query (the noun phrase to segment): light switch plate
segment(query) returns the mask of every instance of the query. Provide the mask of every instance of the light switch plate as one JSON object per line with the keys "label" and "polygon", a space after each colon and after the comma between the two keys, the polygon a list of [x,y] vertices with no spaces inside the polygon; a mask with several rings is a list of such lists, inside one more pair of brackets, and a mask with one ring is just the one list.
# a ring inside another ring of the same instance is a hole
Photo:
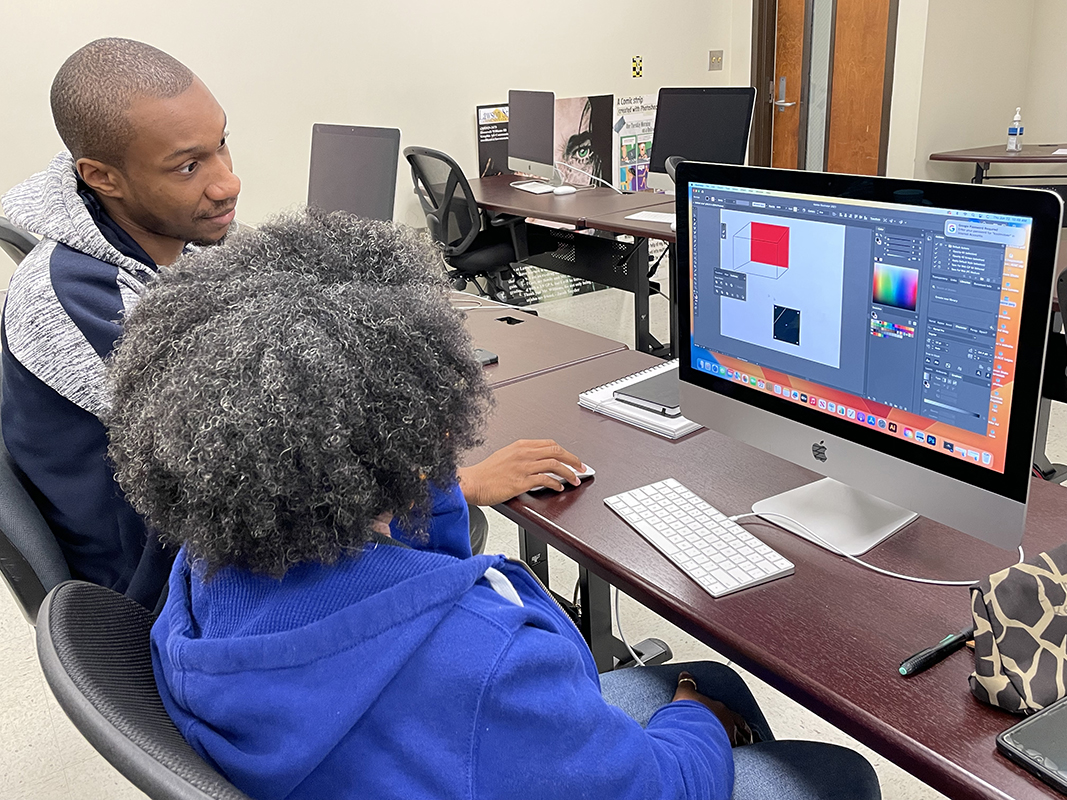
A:
{"label": "light switch plate", "polygon": [[709,50],[709,62],[708,71],[721,71],[723,67],[724,50]]}

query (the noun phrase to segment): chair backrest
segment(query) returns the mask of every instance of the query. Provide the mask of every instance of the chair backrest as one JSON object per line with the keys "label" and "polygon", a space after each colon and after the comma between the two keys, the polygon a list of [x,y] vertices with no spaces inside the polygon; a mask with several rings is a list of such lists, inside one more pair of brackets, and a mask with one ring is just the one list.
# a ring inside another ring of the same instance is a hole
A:
{"label": "chair backrest", "polygon": [[18,265],[39,241],[25,230],[11,223],[5,217],[0,217],[0,248]]}
{"label": "chair backrest", "polygon": [[63,710],[94,748],[141,790],[153,798],[165,800],[248,800],[247,796],[231,784],[195,752],[169,718],[157,689],[151,660],[150,637],[153,616],[135,601],[104,587],[80,581],[67,581],[54,588],[44,600],[37,628],[37,649],[44,676]]}
{"label": "chair backrest", "polygon": [[422,147],[406,147],[403,154],[410,164],[415,191],[424,212],[430,233],[434,240],[443,245],[446,258],[465,252],[481,230],[482,218],[469,183],[459,165],[445,153]]}
{"label": "chair backrest", "polygon": [[675,181],[675,175],[677,167],[685,158],[682,156],[670,156],[665,161],[665,170],[672,181]]}
{"label": "chair backrest", "polygon": [[[35,625],[41,603],[50,589],[71,577],[66,560],[52,532],[32,496],[28,482],[17,467],[0,436],[0,573],[28,622]],[[2,383],[2,362],[0,362],[0,383]]]}

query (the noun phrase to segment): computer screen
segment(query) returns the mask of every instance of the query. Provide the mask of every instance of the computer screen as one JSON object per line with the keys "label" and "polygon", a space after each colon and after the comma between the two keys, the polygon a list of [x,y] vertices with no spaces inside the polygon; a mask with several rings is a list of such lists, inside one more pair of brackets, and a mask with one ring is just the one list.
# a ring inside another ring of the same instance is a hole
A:
{"label": "computer screen", "polygon": [[309,176],[308,205],[328,211],[345,211],[365,218],[392,221],[398,165],[400,133],[399,129],[326,124],[314,124],[313,130]]}
{"label": "computer screen", "polygon": [[682,414],[868,493],[1005,547],[1019,544],[1025,514],[1060,216],[1060,199],[1047,192],[685,163],[679,170],[679,258],[688,268],[680,281],[682,330],[689,331],[681,362]]}
{"label": "computer screen", "polygon": [[715,87],[711,88],[662,88],[659,93],[649,169],[649,187],[667,190],[675,188],[666,173],[665,162],[670,156],[681,156],[687,160],[743,165],[746,157],[755,93],[752,87]]}
{"label": "computer screen", "polygon": [[555,98],[553,92],[510,90],[509,95],[508,145],[509,169],[538,176],[550,181],[556,173],[554,166],[554,126]]}

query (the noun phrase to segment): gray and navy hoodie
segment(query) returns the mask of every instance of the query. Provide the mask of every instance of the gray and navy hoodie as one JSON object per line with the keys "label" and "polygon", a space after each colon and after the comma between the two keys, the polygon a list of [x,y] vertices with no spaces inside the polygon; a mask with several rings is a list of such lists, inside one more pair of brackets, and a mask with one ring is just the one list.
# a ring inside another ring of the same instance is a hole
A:
{"label": "gray and navy hoodie", "polygon": [[153,609],[167,578],[173,555],[161,548],[155,535],[126,501],[106,456],[109,401],[105,383],[105,361],[119,337],[124,316],[159,269],[139,245],[108,216],[93,193],[79,179],[70,153],[60,152],[47,169],[12,189],[0,199],[10,221],[44,238],[19,266],[11,280],[2,319],[2,435],[13,458],[35,489],[35,498],[67,558],[72,576],[110,587]]}

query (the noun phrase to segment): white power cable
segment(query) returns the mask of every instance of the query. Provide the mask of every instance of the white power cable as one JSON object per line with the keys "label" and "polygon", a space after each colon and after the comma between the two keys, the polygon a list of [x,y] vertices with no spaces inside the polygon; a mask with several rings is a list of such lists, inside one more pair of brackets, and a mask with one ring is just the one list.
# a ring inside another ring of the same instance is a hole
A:
{"label": "white power cable", "polygon": [[560,166],[562,166],[580,173],[601,183],[619,194],[623,194],[623,192],[614,185],[607,181],[593,174],[565,162],[557,161],[554,168],[558,171]]}
{"label": "white power cable", "polygon": [[[816,534],[809,528],[791,517],[773,512],[748,512],[727,518],[733,521],[749,517],[774,517],[784,520],[801,529],[811,538],[821,544],[832,552],[845,558],[865,568],[884,575],[908,581],[932,585],[955,586],[973,586],[979,580],[961,581],[947,581],[910,576],[897,573],[875,566],[856,557],[842,551]],[[1019,553],[1019,564],[1024,560],[1024,553],[1021,544],[1018,549]]]}
{"label": "white power cable", "polygon": [[614,607],[616,626],[619,632],[619,635],[630,655],[637,664],[643,668],[646,664],[629,643],[623,631],[619,607],[619,597],[620,593],[617,587],[612,587],[615,593],[614,602]]}

